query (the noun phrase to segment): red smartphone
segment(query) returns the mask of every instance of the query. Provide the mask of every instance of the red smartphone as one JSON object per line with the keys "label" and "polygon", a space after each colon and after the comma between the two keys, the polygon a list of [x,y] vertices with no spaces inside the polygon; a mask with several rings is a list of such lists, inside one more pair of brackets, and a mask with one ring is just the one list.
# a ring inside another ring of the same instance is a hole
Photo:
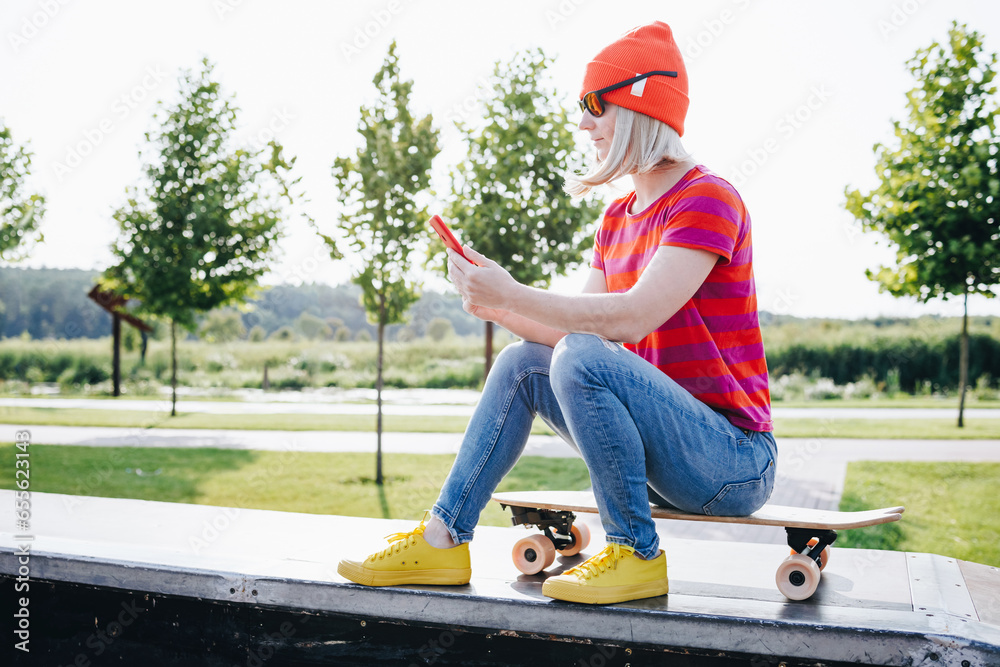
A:
{"label": "red smartphone", "polygon": [[458,253],[465,259],[471,263],[476,264],[472,260],[467,257],[463,251],[461,245],[450,229],[439,215],[433,215],[430,219],[430,225],[438,235],[444,243],[446,247],[451,249]]}

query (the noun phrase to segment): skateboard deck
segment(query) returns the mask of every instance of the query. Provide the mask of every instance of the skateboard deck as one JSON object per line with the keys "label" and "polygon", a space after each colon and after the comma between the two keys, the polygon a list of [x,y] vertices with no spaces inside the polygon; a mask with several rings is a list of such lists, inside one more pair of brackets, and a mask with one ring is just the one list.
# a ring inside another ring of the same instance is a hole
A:
{"label": "skateboard deck", "polygon": [[[837,531],[876,525],[900,520],[904,507],[883,508],[863,511],[845,512],[774,505],[766,505],[749,516],[708,516],[655,505],[650,508],[653,518],[662,519],[784,527],[792,554],[777,568],[776,581],[779,590],[791,600],[805,600],[815,592],[820,580],[820,573],[830,558],[830,546],[836,539]],[[526,574],[536,574],[553,563],[556,554],[575,555],[589,543],[589,530],[584,523],[574,524],[575,512],[599,513],[593,493],[589,491],[535,491],[493,494],[493,500],[512,511],[514,525],[536,526],[544,532],[521,540],[514,546],[513,559],[518,569]]]}

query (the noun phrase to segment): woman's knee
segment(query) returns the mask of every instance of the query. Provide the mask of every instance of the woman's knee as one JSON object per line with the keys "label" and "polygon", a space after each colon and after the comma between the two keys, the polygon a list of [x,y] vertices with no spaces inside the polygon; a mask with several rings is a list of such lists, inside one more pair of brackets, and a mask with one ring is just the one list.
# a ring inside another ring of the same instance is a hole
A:
{"label": "woman's knee", "polygon": [[555,391],[568,390],[578,385],[581,380],[588,375],[593,367],[593,361],[598,357],[610,351],[606,346],[619,347],[595,335],[589,334],[569,334],[560,340],[554,349],[550,369],[550,380]]}
{"label": "woman's knee", "polygon": [[526,370],[537,369],[548,369],[551,363],[552,348],[540,344],[522,341],[505,346],[498,355],[491,369],[490,378],[495,374],[500,375],[509,372],[516,376]]}

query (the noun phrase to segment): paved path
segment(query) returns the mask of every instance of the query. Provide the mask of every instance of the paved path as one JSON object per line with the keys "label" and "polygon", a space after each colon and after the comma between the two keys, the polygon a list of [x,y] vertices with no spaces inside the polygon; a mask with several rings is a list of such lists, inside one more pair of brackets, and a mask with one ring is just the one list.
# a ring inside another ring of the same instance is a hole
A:
{"label": "paved path", "polygon": [[[770,503],[832,509],[838,508],[848,462],[860,460],[909,461],[1000,461],[1000,440],[874,440],[818,438],[808,439],[779,438],[778,479]],[[29,430],[32,443],[89,446],[188,447],[211,447],[296,452],[376,452],[376,435],[371,432],[270,431],[231,431],[200,429],[139,429],[96,427],[18,426],[0,425],[0,441],[12,441],[14,430]],[[740,542],[784,542],[783,530],[736,525],[663,522],[661,529],[668,535],[696,539],[724,539]],[[456,433],[383,433],[383,452],[450,454],[457,452],[462,436]],[[555,457],[576,457],[575,451],[557,436],[530,436],[524,455]]]}
{"label": "paved path", "polygon": [[[369,390],[339,394],[326,400],[317,400],[308,394],[268,394],[242,401],[179,400],[178,409],[185,413],[238,414],[376,414],[376,404],[369,402]],[[438,390],[419,393],[398,392],[388,394],[382,412],[388,415],[470,416],[480,395],[476,391]],[[857,419],[922,419],[935,418],[954,419],[958,413],[956,407],[928,408],[891,408],[869,407],[851,408],[829,407],[785,407],[779,405],[771,407],[774,418]],[[171,408],[168,400],[62,398],[25,398],[0,398],[0,407],[23,407],[166,412]],[[967,418],[1000,419],[1000,408],[969,408],[964,411]]]}

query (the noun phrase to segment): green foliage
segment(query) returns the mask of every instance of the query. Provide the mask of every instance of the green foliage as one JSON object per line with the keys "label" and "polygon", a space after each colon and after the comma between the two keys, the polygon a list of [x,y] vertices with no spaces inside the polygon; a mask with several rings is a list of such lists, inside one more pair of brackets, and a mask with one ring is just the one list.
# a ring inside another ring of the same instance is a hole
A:
{"label": "green foliage", "polygon": [[896,250],[896,265],[868,272],[868,277],[879,282],[881,289],[897,296],[915,296],[924,301],[938,296],[978,294],[994,297],[993,289],[1000,281],[1000,177],[997,164],[1000,144],[996,131],[997,100],[995,84],[997,55],[984,53],[981,34],[953,23],[946,46],[936,43],[919,51],[907,64],[918,85],[907,94],[908,119],[894,124],[898,146],[875,145],[876,171],[882,182],[869,193],[847,190],[847,210],[861,222],[865,230],[880,233]]}
{"label": "green foliage", "polygon": [[75,269],[34,269],[18,267],[0,267],[0,294],[5,306],[0,333],[5,337],[14,337],[26,333],[32,338],[70,338],[107,336],[111,331],[111,317],[86,295],[99,274],[95,272]]}
{"label": "green foliage", "polygon": [[289,172],[295,162],[283,159],[281,146],[274,142],[261,149],[234,148],[231,138],[237,127],[237,109],[212,78],[212,65],[205,60],[199,73],[185,71],[180,78],[180,101],[171,109],[160,108],[155,117],[159,128],[146,136],[148,147],[144,152],[146,185],[129,189],[127,203],[113,214],[121,232],[112,249],[118,263],[106,271],[105,284],[122,295],[141,301],[140,311],[162,317],[194,331],[197,314],[242,301],[255,289],[259,277],[269,268],[268,262],[280,233],[284,205],[293,202]]}
{"label": "green foliage", "polygon": [[268,338],[269,340],[280,341],[293,341],[297,338],[293,329],[288,326],[284,326],[272,333]]}
{"label": "green foliage", "polygon": [[[371,322],[377,325],[378,357],[376,388],[381,393],[383,381],[383,351],[385,326],[403,322],[410,307],[419,297],[417,284],[412,275],[410,258],[416,243],[426,236],[421,220],[427,216],[417,202],[429,186],[432,159],[439,153],[438,132],[432,126],[432,116],[416,119],[408,108],[413,82],[401,79],[396,45],[393,41],[386,58],[374,81],[378,94],[371,107],[362,107],[359,129],[363,144],[354,157],[337,157],[332,171],[343,212],[340,217],[341,228],[346,234],[351,256],[361,259],[362,266],[351,280],[362,289],[361,301]],[[382,425],[381,403],[379,399],[376,481],[382,485],[381,431]],[[333,253],[341,254],[333,237],[319,233]]]}
{"label": "green foliage", "polygon": [[254,342],[260,342],[264,341],[267,337],[266,332],[263,327],[259,325],[254,325],[250,330],[247,336],[249,341]]}
{"label": "green foliage", "polygon": [[110,342],[100,346],[71,344],[61,341],[16,341],[4,341],[0,348],[0,380],[20,380],[43,383],[59,383],[65,385],[96,384],[111,378]]}
{"label": "green foliage", "polygon": [[239,312],[231,309],[217,309],[209,312],[203,320],[199,329],[199,336],[208,342],[215,342],[224,343],[243,338],[247,334]]}
{"label": "green foliage", "polygon": [[43,239],[37,227],[45,212],[45,200],[43,196],[26,192],[24,181],[30,175],[32,154],[26,148],[15,143],[9,129],[0,118],[0,261],[14,261],[23,257],[21,253]]}
{"label": "green foliage", "polygon": [[579,264],[590,240],[583,230],[598,218],[601,206],[589,200],[573,201],[563,190],[564,174],[580,161],[568,109],[553,101],[561,98],[544,76],[550,61],[541,50],[517,53],[510,63],[496,63],[489,91],[483,91],[484,127],[458,124],[465,135],[468,151],[467,159],[452,173],[453,202],[446,212],[463,235],[478,251],[504,265],[519,282],[536,286],[548,286],[553,276]]}
{"label": "green foliage", "polygon": [[[100,273],[74,269],[36,269],[20,267],[0,267],[0,294],[5,312],[0,313],[0,337],[15,337],[27,331],[30,338],[95,338],[107,336],[111,330],[110,316],[86,296]],[[265,337],[283,326],[295,326],[297,318],[305,311],[324,317],[327,325],[336,332],[345,326],[348,341],[356,331],[371,327],[366,320],[366,314],[360,303],[361,289],[352,282],[337,286],[321,284],[277,285],[268,287],[239,309],[244,328],[249,331],[259,326]],[[418,337],[424,335],[429,322],[436,317],[448,318],[459,336],[480,332],[480,322],[463,311],[460,297],[426,290],[406,314]],[[390,325],[386,331],[387,340],[395,339],[400,325]],[[153,339],[164,338],[154,332]],[[149,321],[155,328],[161,323]],[[123,331],[132,331],[127,325]]]}
{"label": "green foliage", "polygon": [[[273,141],[262,149],[234,148],[231,138],[237,127],[237,111],[231,99],[223,95],[217,82],[212,81],[212,65],[204,59],[200,73],[184,72],[180,79],[180,101],[171,110],[160,107],[155,116],[160,129],[145,136],[149,145],[145,157],[145,187],[129,188],[127,202],[113,214],[121,230],[112,250],[118,263],[105,271],[104,287],[139,303],[138,311],[170,320],[172,344],[176,345],[178,325],[192,332],[197,324],[197,315],[223,306],[241,303],[252,294],[261,275],[268,270],[275,243],[280,236],[284,207],[294,202],[293,187],[298,183],[289,176],[295,160],[285,161],[280,144]],[[173,358],[173,403],[176,407],[176,362]]]}
{"label": "green foliage", "polygon": [[[413,82],[401,79],[395,41],[390,47],[386,60],[373,80],[379,94],[371,107],[362,107],[358,131],[364,142],[353,157],[337,157],[332,170],[339,200],[345,209],[339,220],[351,254],[364,264],[351,280],[362,289],[361,300],[371,322],[381,326],[404,321],[407,310],[418,298],[418,287],[410,272],[415,242],[427,236],[421,223],[426,214],[416,202],[429,185],[431,163],[439,151],[437,131],[433,128],[431,115],[416,119],[408,108]],[[336,252],[337,239],[321,234],[328,246]]]}
{"label": "green foliage", "polygon": [[[832,344],[815,340],[767,350],[769,371],[775,379],[797,371],[831,379],[838,384],[859,381],[867,376],[882,386],[884,391],[891,393],[893,389],[915,394],[925,381],[940,389],[955,389],[959,383],[959,370],[958,366],[960,339],[958,335],[939,338],[895,338],[877,337],[865,341]],[[969,374],[973,381],[983,375],[998,377],[1000,370],[1000,339],[984,333],[969,335],[970,363]]]}
{"label": "green foliage", "polygon": [[427,335],[433,340],[439,342],[454,334],[454,329],[450,321],[442,317],[438,317],[431,320],[427,327]]}
{"label": "green foliage", "polygon": [[328,338],[332,335],[333,331],[330,325],[321,318],[309,312],[302,312],[296,321],[295,327],[306,339],[313,340],[324,338]]}

